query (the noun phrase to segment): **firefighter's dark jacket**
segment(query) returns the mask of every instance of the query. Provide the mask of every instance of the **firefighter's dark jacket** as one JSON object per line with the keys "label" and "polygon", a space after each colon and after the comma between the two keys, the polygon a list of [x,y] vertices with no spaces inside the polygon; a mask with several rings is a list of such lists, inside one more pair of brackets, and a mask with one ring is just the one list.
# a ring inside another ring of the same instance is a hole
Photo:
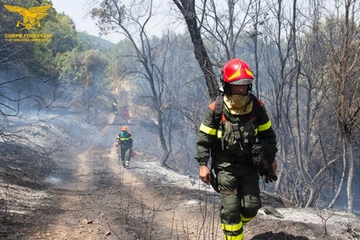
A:
{"label": "firefighter's dark jacket", "polygon": [[[218,156],[222,156],[220,158],[237,159],[240,157],[230,155],[232,154],[222,150],[221,139],[219,135],[219,123],[215,119],[215,101],[209,105],[206,111],[198,133],[197,148],[197,154],[195,158],[199,163],[201,165],[207,165],[208,159],[209,161],[210,154]],[[260,107],[255,116],[255,111],[253,106],[253,110],[249,113],[245,115],[237,116],[244,122],[248,121],[251,118],[255,117],[254,120],[256,127],[255,133],[257,138],[264,140],[266,140],[268,144],[275,156],[277,151],[276,144],[276,135],[272,127],[271,122],[268,116],[262,101],[257,99],[256,99],[259,103]],[[227,121],[227,120],[223,113],[223,121]],[[226,111],[225,107],[222,111]]]}
{"label": "firefighter's dark jacket", "polygon": [[121,148],[127,148],[125,149],[132,148],[133,142],[131,133],[127,131],[123,131],[118,134],[117,139],[118,142],[121,146]]}

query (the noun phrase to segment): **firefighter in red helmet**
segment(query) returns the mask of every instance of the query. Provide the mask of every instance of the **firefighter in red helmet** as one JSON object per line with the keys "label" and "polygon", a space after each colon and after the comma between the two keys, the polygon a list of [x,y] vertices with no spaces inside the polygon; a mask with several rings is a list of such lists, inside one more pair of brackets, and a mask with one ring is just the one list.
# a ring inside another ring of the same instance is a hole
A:
{"label": "firefighter in red helmet", "polygon": [[130,163],[130,159],[133,153],[132,151],[133,141],[131,133],[128,131],[128,127],[126,126],[122,126],[121,131],[118,135],[117,137],[117,141],[119,148],[120,152],[120,159],[124,168],[128,168]]}
{"label": "firefighter in red helmet", "polygon": [[[223,94],[210,104],[206,111],[198,133],[197,148],[197,154],[195,158],[199,163],[199,176],[204,183],[212,185],[216,191],[220,193],[221,201],[221,225],[226,239],[237,240],[242,240],[244,236],[243,226],[255,217],[261,206],[259,182],[259,175],[264,176],[266,183],[276,181],[276,171],[277,167],[275,157],[277,151],[276,144],[276,136],[262,101],[258,100],[251,92],[254,76],[248,64],[243,60],[236,58],[227,62],[222,69]],[[259,145],[266,150],[266,156],[255,151]],[[211,156],[211,164],[209,161]]]}

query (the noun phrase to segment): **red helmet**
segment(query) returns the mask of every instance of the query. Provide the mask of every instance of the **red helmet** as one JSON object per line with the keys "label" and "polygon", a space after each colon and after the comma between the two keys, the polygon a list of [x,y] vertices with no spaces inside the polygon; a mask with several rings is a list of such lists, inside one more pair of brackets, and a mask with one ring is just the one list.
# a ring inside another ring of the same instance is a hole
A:
{"label": "red helmet", "polygon": [[234,58],[226,63],[223,68],[223,78],[225,83],[237,85],[246,85],[251,84],[254,79],[253,73],[252,73],[248,64],[244,61],[237,58]]}

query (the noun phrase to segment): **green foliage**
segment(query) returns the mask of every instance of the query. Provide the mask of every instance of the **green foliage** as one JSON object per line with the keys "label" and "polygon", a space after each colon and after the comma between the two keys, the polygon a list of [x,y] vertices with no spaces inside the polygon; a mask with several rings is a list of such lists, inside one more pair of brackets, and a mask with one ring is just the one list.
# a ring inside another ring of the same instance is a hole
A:
{"label": "green foliage", "polygon": [[[12,62],[19,66],[24,66],[34,74],[42,76],[57,76],[55,75],[67,76],[74,75],[76,79],[91,79],[88,73],[89,69],[85,70],[81,70],[71,74],[69,72],[69,64],[78,64],[72,67],[76,71],[76,66],[81,65],[79,58],[82,54],[77,57],[75,62],[75,57],[71,58],[74,52],[79,52],[88,51],[92,49],[101,49],[101,51],[110,51],[113,45],[105,40],[82,33],[78,33],[75,28],[75,24],[69,16],[57,13],[53,7],[47,11],[48,15],[40,21],[41,27],[36,26],[34,29],[28,30],[16,27],[17,21],[23,21],[23,17],[19,14],[15,12],[11,12],[4,8],[0,8],[0,16],[1,26],[1,32],[19,34],[51,34],[52,38],[48,41],[40,42],[6,42],[4,38],[0,38],[0,67],[4,68]],[[14,0],[10,1],[5,1],[4,4],[28,8],[43,5],[50,5],[51,1],[41,0],[43,1],[23,1]],[[65,71],[58,67],[65,65]],[[71,62],[65,63],[65,59]],[[88,58],[86,61],[93,61]],[[82,74],[82,71],[88,72]],[[103,66],[101,63],[99,66]]]}
{"label": "green foliage", "polygon": [[97,50],[92,49],[84,52],[80,52],[75,49],[73,51],[69,52],[59,55],[57,65],[57,69],[60,73],[60,81],[70,83],[80,84],[81,87],[86,88],[93,85],[101,86],[104,82],[105,77],[106,79],[105,69],[107,65],[107,60],[103,54]]}
{"label": "green foliage", "polygon": [[75,31],[73,20],[66,15],[55,13],[55,15],[51,17],[42,30],[45,33],[52,33],[52,41],[48,42],[48,46],[51,50],[53,57],[58,53],[63,53],[67,51],[70,51],[78,46],[79,41],[76,30]]}
{"label": "green foliage", "polygon": [[[40,21],[41,26],[37,25],[32,29],[29,30],[16,27],[17,22],[22,22],[23,18],[19,13],[11,12],[4,8],[1,8],[0,15],[1,22],[5,21],[4,29],[2,29],[5,33],[26,34],[52,34],[51,40],[46,42],[6,42],[4,38],[0,38],[2,56],[5,56],[4,65],[11,63],[8,61],[13,61],[20,65],[20,62],[26,66],[32,73],[44,76],[53,75],[55,69],[54,60],[55,55],[60,52],[70,51],[78,45],[78,39],[72,21],[69,17],[62,14],[59,14],[52,8],[47,11],[47,16]],[[5,1],[4,4],[26,8],[34,7],[51,4],[51,2],[45,0],[41,1],[14,1]]]}
{"label": "green foliage", "polygon": [[34,59],[38,59],[37,60],[36,68],[30,66],[33,71],[34,72],[40,75],[52,75],[55,71],[55,56],[60,53],[71,51],[76,48],[79,44],[79,40],[77,34],[75,30],[73,21],[67,16],[63,14],[59,14],[52,8],[47,18],[44,19],[43,27],[39,29],[39,33],[52,34],[51,40],[47,42],[39,42],[34,44]]}
{"label": "green foliage", "polygon": [[[6,41],[5,34],[14,34],[27,33],[20,30],[20,28],[16,27],[17,22],[23,20],[22,15],[8,11],[3,5],[4,4],[8,5],[29,7],[31,3],[36,1],[27,1],[25,2],[17,0],[6,0],[2,2],[0,10],[0,32],[2,33],[0,36],[0,69],[6,70],[8,67],[18,63],[18,64],[26,62],[30,59],[34,59],[32,57],[33,50],[31,44],[27,43],[12,42]],[[37,2],[36,5],[40,5]]]}

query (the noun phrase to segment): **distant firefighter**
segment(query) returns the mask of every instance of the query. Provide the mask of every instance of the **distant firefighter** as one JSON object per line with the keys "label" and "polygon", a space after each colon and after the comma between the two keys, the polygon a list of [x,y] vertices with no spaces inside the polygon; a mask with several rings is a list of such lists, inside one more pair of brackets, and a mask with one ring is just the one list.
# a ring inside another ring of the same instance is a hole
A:
{"label": "distant firefighter", "polygon": [[127,126],[123,126],[120,133],[119,133],[117,137],[117,141],[119,148],[120,159],[124,168],[128,168],[130,163],[130,159],[133,153],[132,154],[132,150],[133,142],[131,133],[128,131],[128,127]]}
{"label": "distant firefighter", "polygon": [[117,113],[117,107],[118,103],[117,103],[116,99],[113,99],[112,104],[113,113],[116,115]]}
{"label": "distant firefighter", "polygon": [[127,107],[125,106],[123,106],[122,111],[122,117],[125,123],[128,123],[128,121],[130,118],[129,111]]}

